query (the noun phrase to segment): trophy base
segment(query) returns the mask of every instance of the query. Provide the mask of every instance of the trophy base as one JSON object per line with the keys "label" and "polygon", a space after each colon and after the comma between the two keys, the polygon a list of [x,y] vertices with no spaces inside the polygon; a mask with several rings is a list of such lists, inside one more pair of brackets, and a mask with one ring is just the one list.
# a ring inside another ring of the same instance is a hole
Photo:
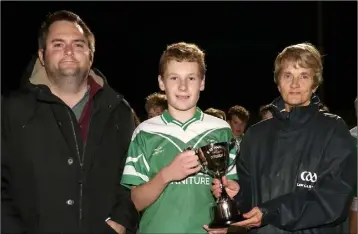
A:
{"label": "trophy base", "polygon": [[232,219],[228,220],[213,220],[208,226],[213,229],[222,228],[227,228],[231,226],[231,224],[244,220],[244,218],[240,215],[235,216],[237,217],[232,217]]}

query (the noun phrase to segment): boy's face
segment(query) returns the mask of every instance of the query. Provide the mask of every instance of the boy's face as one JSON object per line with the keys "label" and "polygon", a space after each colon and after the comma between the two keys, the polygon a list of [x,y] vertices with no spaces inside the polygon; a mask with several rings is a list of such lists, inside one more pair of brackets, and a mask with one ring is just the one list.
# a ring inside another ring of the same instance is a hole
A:
{"label": "boy's face", "polygon": [[167,97],[168,103],[168,109],[172,109],[180,111],[187,111],[191,110],[196,107],[200,95],[200,91],[203,91],[205,86],[205,77],[202,77],[200,73],[199,66],[197,62],[189,62],[185,61],[179,62],[172,60],[167,64],[165,72],[163,77],[159,76],[158,79],[160,89],[165,92]]}
{"label": "boy's face", "polygon": [[165,109],[163,109],[159,106],[155,106],[151,108],[148,111],[147,116],[148,114],[148,119],[155,117],[162,114],[164,110]]}
{"label": "boy's face", "polygon": [[245,122],[238,117],[237,115],[233,115],[229,121],[228,122],[232,130],[234,136],[236,137],[240,136],[244,133],[246,126],[246,122]]}

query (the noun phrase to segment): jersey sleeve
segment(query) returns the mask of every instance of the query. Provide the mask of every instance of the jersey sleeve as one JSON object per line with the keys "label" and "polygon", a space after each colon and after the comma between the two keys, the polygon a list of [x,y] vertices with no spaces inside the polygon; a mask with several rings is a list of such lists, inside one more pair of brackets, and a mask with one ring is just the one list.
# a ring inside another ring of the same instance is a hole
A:
{"label": "jersey sleeve", "polygon": [[130,189],[133,186],[138,186],[145,183],[149,181],[149,172],[150,168],[146,158],[145,146],[141,136],[141,132],[139,132],[133,139],[130,144],[124,169],[121,181],[121,184]]}

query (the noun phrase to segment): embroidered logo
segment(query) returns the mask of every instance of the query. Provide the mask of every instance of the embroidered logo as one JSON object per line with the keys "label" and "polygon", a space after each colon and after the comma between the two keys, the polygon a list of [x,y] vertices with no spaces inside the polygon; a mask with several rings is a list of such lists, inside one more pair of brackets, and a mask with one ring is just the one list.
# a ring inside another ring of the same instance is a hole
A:
{"label": "embroidered logo", "polygon": [[303,182],[297,182],[296,186],[299,187],[307,188],[309,189],[313,188],[318,178],[317,174],[315,172],[305,171],[304,171],[300,174],[299,179]]}
{"label": "embroidered logo", "polygon": [[160,153],[164,152],[164,151],[163,147],[159,146],[160,147],[155,148],[152,154],[152,155],[156,155]]}

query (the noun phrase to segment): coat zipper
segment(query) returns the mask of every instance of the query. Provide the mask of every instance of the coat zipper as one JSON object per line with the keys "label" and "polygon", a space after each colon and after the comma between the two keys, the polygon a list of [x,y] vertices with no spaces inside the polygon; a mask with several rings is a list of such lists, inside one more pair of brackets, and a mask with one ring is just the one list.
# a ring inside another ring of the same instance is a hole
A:
{"label": "coat zipper", "polygon": [[83,226],[82,225],[83,209],[82,211],[83,192],[83,173],[84,157],[86,149],[87,141],[85,142],[82,155],[80,153],[78,141],[75,129],[73,120],[70,112],[68,111],[67,110],[70,119],[72,130],[76,146],[76,151],[78,159],[80,166],[81,171],[80,175],[80,179],[79,183],[80,187],[79,208],[79,227]]}

